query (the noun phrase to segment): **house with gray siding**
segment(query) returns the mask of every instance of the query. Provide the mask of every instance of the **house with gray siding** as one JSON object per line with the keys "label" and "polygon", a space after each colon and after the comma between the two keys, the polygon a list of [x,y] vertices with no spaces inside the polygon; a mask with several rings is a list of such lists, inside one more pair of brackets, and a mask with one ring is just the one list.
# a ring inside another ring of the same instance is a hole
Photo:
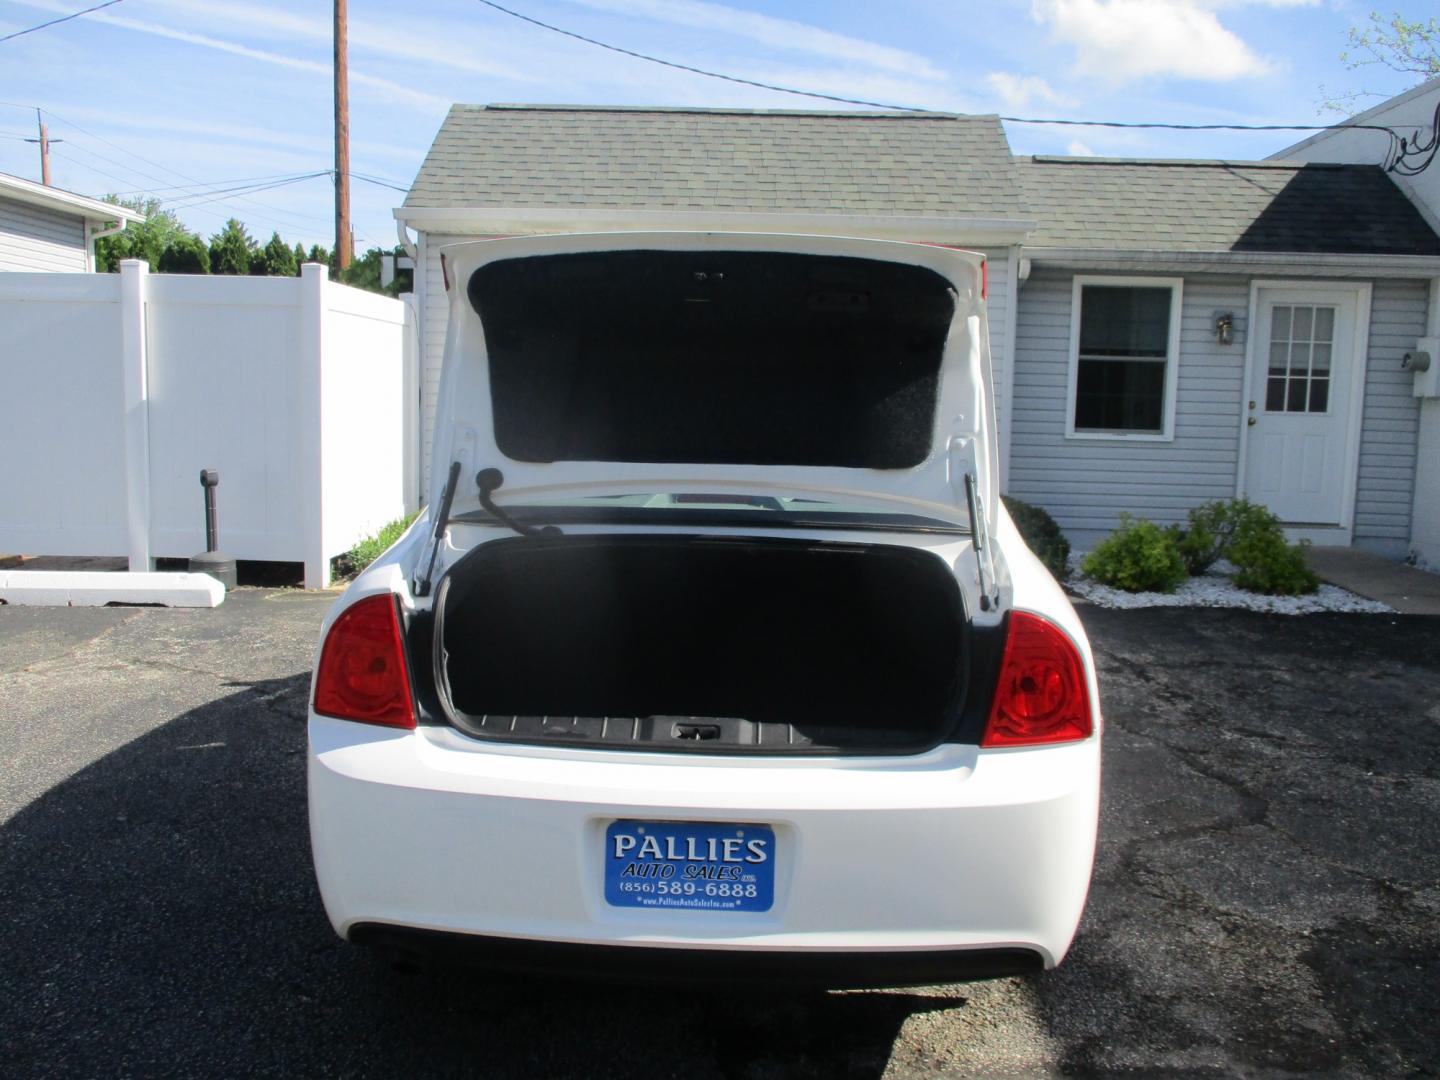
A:
{"label": "house with gray siding", "polygon": [[996,117],[937,114],[457,105],[446,119],[397,217],[402,240],[414,249],[422,344],[422,410],[428,454],[446,317],[439,247],[468,238],[546,232],[686,229],[838,234],[954,245],[986,252],[1003,485],[1010,494],[1047,508],[1081,549],[1115,527],[1122,511],[1172,523],[1206,500],[1245,495],[1274,507],[1296,536],[1404,557],[1410,548],[1419,409],[1401,360],[1424,334],[1440,269],[1440,237],[1378,165],[1015,157]]}
{"label": "house with gray siding", "polygon": [[1039,223],[1022,248],[1030,268],[1019,294],[1014,359],[1016,404],[1010,434],[1010,493],[1046,507],[1081,547],[1113,528],[1121,510],[1169,524],[1203,501],[1243,495],[1271,506],[1297,535],[1325,544],[1351,544],[1400,558],[1409,551],[1419,406],[1401,359],[1425,333],[1432,280],[1440,271],[1440,239],[1384,171],[1371,165],[1032,157],[1017,159],[1027,207]]}
{"label": "house with gray siding", "polygon": [[98,237],[120,231],[129,223],[143,221],[143,215],[129,209],[5,174],[0,174],[0,271],[61,272],[92,272],[94,268],[94,242]]}
{"label": "house with gray siding", "polygon": [[[1434,151],[1440,136],[1440,78],[1434,78],[1375,106],[1340,125],[1318,133],[1276,154],[1277,158],[1295,161],[1373,165],[1394,161],[1398,147],[1384,129],[1389,129],[1408,139],[1403,167],[1389,174],[1434,229],[1440,229],[1440,156]],[[1412,385],[1420,413],[1411,519],[1410,555],[1418,565],[1440,571],[1440,396],[1436,378],[1421,372]],[[1430,314],[1423,344],[1434,365],[1440,366],[1440,277],[1431,279]]]}

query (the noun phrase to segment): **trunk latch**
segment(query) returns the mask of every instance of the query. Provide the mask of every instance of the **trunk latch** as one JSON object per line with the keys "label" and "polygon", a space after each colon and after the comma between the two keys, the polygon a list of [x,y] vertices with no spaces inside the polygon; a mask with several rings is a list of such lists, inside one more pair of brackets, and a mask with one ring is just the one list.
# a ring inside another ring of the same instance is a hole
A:
{"label": "trunk latch", "polygon": [[710,741],[718,739],[720,734],[720,728],[718,724],[676,722],[672,728],[672,736],[677,739],[691,741]]}

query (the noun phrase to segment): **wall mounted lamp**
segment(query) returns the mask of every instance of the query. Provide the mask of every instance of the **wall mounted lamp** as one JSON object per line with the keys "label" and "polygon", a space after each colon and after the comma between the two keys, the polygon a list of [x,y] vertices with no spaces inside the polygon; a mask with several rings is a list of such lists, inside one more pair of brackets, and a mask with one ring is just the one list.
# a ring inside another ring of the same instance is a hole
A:
{"label": "wall mounted lamp", "polygon": [[1219,344],[1228,346],[1233,343],[1234,327],[1234,317],[1232,312],[1216,312],[1214,320],[1214,333]]}

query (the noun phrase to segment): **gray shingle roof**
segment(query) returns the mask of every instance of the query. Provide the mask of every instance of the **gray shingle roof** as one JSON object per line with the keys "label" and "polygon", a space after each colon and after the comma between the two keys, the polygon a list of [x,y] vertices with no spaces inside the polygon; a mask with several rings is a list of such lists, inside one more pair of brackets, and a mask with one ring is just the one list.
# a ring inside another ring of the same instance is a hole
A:
{"label": "gray shingle roof", "polygon": [[1163,161],[1022,157],[1017,164],[1029,210],[1040,226],[1027,240],[1035,246],[1113,250],[1215,251],[1429,255],[1440,255],[1440,240],[1401,191],[1378,166],[1283,163],[1279,162]]}
{"label": "gray shingle roof", "polygon": [[1024,219],[1025,213],[1013,158],[997,116],[980,116],[595,107],[455,105],[446,118],[405,201],[405,208],[487,207],[838,213],[893,215],[957,215]]}

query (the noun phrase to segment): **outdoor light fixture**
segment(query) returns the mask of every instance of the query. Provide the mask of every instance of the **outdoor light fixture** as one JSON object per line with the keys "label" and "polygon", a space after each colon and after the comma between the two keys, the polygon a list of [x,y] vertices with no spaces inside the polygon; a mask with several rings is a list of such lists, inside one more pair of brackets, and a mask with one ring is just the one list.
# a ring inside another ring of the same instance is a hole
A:
{"label": "outdoor light fixture", "polygon": [[1218,342],[1222,345],[1229,345],[1233,342],[1234,321],[1233,312],[1217,312],[1214,321],[1214,331]]}

